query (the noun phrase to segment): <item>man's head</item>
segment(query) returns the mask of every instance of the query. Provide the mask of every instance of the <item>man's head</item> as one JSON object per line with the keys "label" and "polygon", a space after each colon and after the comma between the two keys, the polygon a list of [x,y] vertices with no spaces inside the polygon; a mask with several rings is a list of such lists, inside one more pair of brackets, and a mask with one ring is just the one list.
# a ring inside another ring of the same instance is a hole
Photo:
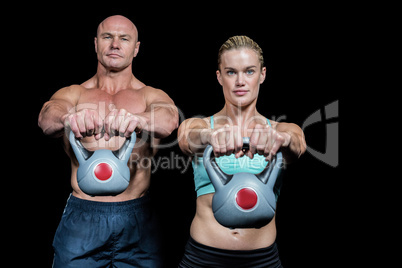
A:
{"label": "man's head", "polygon": [[139,50],[140,42],[138,42],[138,32],[136,26],[127,18],[119,15],[115,15],[107,18],[99,24],[97,31],[97,35],[95,38],[95,48],[98,60],[108,71],[119,71],[131,65],[133,59],[137,54]]}

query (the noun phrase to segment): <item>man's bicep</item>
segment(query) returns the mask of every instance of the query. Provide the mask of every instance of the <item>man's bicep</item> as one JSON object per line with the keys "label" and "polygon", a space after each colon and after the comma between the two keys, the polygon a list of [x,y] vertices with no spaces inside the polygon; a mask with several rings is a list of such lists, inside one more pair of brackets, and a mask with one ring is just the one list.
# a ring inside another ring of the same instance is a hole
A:
{"label": "man's bicep", "polygon": [[72,108],[77,104],[80,94],[80,89],[75,86],[69,86],[71,87],[66,87],[61,89],[54,93],[52,97],[50,98],[50,102],[58,103],[59,104],[63,106],[66,106],[67,110]]}
{"label": "man's bicep", "polygon": [[147,106],[146,110],[149,111],[156,108],[168,108],[177,110],[176,106],[174,105],[174,101],[163,91],[159,89],[151,88],[150,87],[146,95],[146,106]]}

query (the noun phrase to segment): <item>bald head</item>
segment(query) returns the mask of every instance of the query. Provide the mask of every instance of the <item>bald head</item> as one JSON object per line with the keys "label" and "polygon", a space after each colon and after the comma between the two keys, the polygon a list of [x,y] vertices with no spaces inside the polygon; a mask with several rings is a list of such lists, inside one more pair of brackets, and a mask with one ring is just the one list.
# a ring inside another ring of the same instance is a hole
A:
{"label": "bald head", "polygon": [[138,42],[138,32],[136,26],[130,20],[123,16],[115,15],[107,18],[100,23],[97,30],[97,35],[95,38],[95,50],[97,54],[98,60],[102,67],[108,69],[108,70],[119,71],[131,66],[133,59],[137,54],[139,50],[140,42]]}
{"label": "bald head", "polygon": [[138,32],[136,27],[132,21],[125,17],[120,15],[115,15],[105,18],[99,25],[97,31],[97,35],[98,39],[99,37],[103,32],[107,32],[111,30],[112,29],[115,31],[126,32],[124,33],[131,35],[137,42],[138,40]]}

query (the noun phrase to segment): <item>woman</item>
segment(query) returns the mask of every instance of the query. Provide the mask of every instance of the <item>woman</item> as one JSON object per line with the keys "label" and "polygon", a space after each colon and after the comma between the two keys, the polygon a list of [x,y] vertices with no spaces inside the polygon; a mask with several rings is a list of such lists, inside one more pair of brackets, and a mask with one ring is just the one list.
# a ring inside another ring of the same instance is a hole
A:
{"label": "woman", "polygon": [[[212,145],[217,162],[223,171],[229,174],[240,171],[236,167],[236,161],[244,160],[246,164],[239,165],[246,171],[253,170],[255,174],[261,172],[278,151],[282,151],[286,164],[296,160],[305,152],[306,146],[302,130],[296,124],[280,123],[269,120],[255,110],[260,86],[264,81],[266,74],[262,51],[258,44],[246,36],[235,36],[228,39],[221,47],[218,54],[218,62],[217,79],[222,86],[225,99],[225,105],[222,110],[210,117],[204,118],[190,118],[183,122],[178,131],[180,149],[192,158],[196,192],[197,192],[196,213],[190,228],[190,237],[185,249],[185,253],[179,267],[282,267],[275,242],[276,234],[275,218],[267,225],[257,229],[229,229],[219,224],[214,217],[212,210],[212,198],[215,190],[204,168],[201,156],[206,146]],[[250,143],[249,150],[245,152],[241,149],[243,145],[242,137],[250,137]]]}

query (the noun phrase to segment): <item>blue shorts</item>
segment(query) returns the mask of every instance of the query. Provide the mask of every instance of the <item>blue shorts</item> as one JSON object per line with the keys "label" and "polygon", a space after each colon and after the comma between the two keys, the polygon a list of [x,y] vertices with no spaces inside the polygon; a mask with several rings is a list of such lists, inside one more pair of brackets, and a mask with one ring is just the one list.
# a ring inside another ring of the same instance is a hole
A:
{"label": "blue shorts", "polygon": [[53,244],[55,253],[53,267],[121,267],[161,267],[161,245],[157,228],[157,220],[155,214],[151,208],[150,199],[148,195],[140,198],[123,202],[97,202],[80,199],[70,195],[60,223],[56,231]]}

